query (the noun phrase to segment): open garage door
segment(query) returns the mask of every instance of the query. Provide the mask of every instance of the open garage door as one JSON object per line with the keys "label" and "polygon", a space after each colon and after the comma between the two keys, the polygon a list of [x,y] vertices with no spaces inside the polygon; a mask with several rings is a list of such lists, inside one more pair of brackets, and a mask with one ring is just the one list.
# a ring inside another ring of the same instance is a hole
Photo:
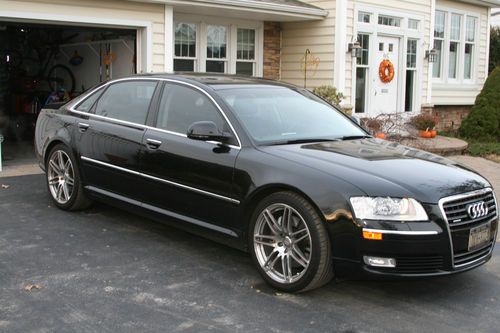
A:
{"label": "open garage door", "polygon": [[0,134],[4,137],[2,157],[5,165],[18,163],[34,158],[32,142],[35,122],[41,108],[51,103],[69,101],[93,86],[108,79],[123,77],[137,72],[142,66],[141,59],[147,56],[138,43],[138,38],[144,33],[136,29],[119,29],[106,27],[61,25],[8,21],[0,22]]}

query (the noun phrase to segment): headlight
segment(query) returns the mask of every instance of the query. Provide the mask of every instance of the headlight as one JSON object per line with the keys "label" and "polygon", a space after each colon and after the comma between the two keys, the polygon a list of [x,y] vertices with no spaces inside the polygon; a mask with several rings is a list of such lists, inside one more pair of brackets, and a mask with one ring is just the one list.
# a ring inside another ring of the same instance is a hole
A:
{"label": "headlight", "polygon": [[423,221],[428,220],[428,216],[420,203],[413,199],[409,198],[372,197],[351,197],[350,201],[354,211],[355,216],[360,219],[383,220],[406,221]]}

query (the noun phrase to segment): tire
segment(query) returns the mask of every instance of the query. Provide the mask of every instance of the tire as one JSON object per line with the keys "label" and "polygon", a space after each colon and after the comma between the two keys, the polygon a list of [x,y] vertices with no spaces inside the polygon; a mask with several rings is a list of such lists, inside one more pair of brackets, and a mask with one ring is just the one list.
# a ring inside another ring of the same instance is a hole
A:
{"label": "tire", "polygon": [[[323,221],[312,205],[303,197],[293,192],[278,192],[268,196],[259,203],[254,212],[249,225],[249,247],[252,258],[259,272],[266,282],[276,289],[287,292],[302,292],[320,287],[330,281],[333,276],[333,264],[329,237]],[[290,221],[284,225],[283,221]]]}
{"label": "tire", "polygon": [[80,175],[76,161],[70,149],[63,144],[58,144],[51,149],[46,160],[46,182],[49,194],[57,207],[64,210],[73,211],[84,209],[90,206],[91,202],[84,193]]}

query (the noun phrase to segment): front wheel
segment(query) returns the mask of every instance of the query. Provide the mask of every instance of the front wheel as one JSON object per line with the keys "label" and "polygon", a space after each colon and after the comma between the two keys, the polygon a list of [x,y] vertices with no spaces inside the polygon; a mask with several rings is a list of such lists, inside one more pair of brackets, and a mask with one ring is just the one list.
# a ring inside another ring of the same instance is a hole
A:
{"label": "front wheel", "polygon": [[292,192],[278,192],[269,196],[259,203],[253,215],[249,231],[249,245],[251,254],[259,272],[268,283],[277,289],[288,292],[296,292],[309,290],[317,288],[329,282],[333,275],[333,267],[331,255],[330,241],[322,220],[312,205],[301,196]]}
{"label": "front wheel", "polygon": [[80,175],[73,155],[69,148],[62,144],[57,144],[49,153],[46,164],[46,174],[48,190],[55,204],[60,208],[66,210],[76,210],[83,209],[89,206],[90,202],[83,191]]}

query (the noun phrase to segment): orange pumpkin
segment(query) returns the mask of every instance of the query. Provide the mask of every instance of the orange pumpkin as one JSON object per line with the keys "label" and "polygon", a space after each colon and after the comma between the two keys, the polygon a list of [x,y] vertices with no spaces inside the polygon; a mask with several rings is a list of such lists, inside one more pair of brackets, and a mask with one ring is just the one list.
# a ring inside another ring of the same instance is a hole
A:
{"label": "orange pumpkin", "polygon": [[431,138],[431,132],[427,130],[423,131],[425,130],[423,130],[419,131],[419,133],[420,137],[425,138]]}
{"label": "orange pumpkin", "polygon": [[380,63],[379,68],[379,74],[380,80],[384,83],[389,83],[393,80],[395,73],[394,66],[390,60],[389,59],[385,59]]}
{"label": "orange pumpkin", "polygon": [[377,133],[376,132],[375,137],[381,139],[386,139],[386,134],[381,132]]}
{"label": "orange pumpkin", "polygon": [[436,130],[432,130],[430,132],[431,134],[431,138],[435,138],[437,135],[437,131]]}

